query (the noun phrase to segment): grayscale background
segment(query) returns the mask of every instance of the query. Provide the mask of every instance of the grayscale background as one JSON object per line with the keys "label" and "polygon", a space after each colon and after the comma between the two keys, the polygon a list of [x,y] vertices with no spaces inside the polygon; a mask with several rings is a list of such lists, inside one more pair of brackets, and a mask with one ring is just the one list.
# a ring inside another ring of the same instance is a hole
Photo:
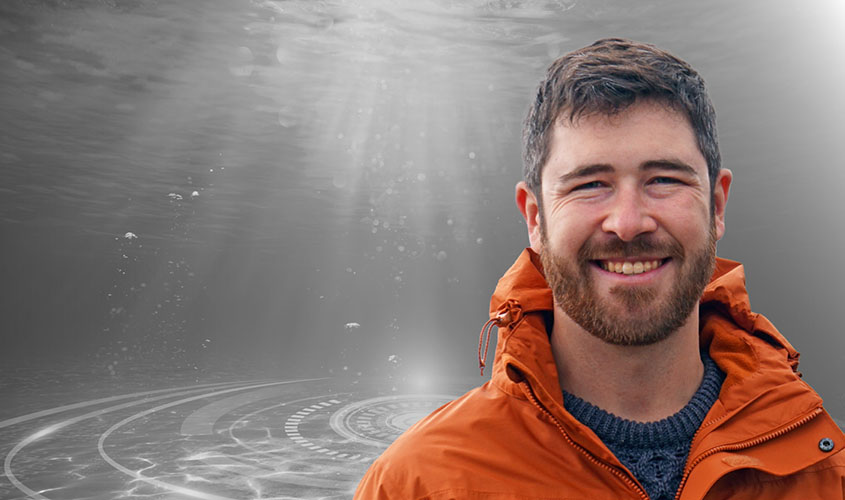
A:
{"label": "grayscale background", "polygon": [[[845,288],[843,189],[845,6],[836,0],[783,1],[429,0],[399,2],[383,0],[3,0],[0,5],[0,420],[1,455],[7,457],[5,476],[28,477],[37,498],[71,498],[69,471],[44,479],[44,457],[75,457],[72,447],[95,450],[98,430],[77,429],[55,450],[9,455],[11,447],[50,421],[27,417],[25,429],[13,418],[111,396],[207,383],[322,378],[349,394],[326,407],[394,394],[458,394],[486,380],[477,374],[476,345],[495,283],[529,241],[513,199],[514,184],[521,178],[520,124],[543,71],[555,57],[605,36],[623,36],[657,44],[689,61],[706,78],[717,112],[724,166],[735,172],[719,256],[744,262],[753,309],[767,316],[801,353],[801,371],[840,423],[845,419],[845,343],[840,322]],[[119,481],[99,479],[86,484],[86,498],[116,498]],[[276,498],[336,498],[327,493],[287,487],[276,483]],[[334,392],[295,381],[296,391],[276,396],[301,399]],[[27,497],[27,491],[0,476],[0,498]],[[252,498],[260,495],[232,483],[230,498]],[[146,430],[147,445],[167,440],[165,431]],[[368,463],[364,458],[344,480],[353,485]]]}

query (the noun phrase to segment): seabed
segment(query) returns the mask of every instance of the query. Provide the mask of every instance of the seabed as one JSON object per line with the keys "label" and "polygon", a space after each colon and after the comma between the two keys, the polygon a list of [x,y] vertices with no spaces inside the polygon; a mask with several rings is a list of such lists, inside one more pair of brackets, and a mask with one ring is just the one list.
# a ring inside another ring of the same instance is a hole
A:
{"label": "seabed", "polygon": [[168,500],[190,498],[215,500],[246,499],[349,499],[368,466],[399,434],[421,418],[467,389],[456,386],[446,393],[403,393],[378,382],[350,382],[334,378],[235,381],[188,385],[111,395],[73,402],[0,420],[0,448],[4,457],[0,499],[29,498],[59,500],[142,498]]}

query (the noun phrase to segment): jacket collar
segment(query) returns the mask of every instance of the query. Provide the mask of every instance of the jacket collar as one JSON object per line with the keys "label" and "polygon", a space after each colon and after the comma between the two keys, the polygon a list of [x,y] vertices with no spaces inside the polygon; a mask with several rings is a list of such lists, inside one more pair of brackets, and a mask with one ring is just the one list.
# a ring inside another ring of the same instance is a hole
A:
{"label": "jacket collar", "polygon": [[[803,397],[802,410],[821,406],[821,399],[801,381],[797,370],[799,354],[766,318],[751,311],[745,283],[744,267],[738,262],[717,258],[716,269],[702,296],[700,308],[700,341],[726,376],[717,406],[726,415],[737,412],[759,399],[765,400],[768,407],[783,400],[784,391],[794,391]],[[506,316],[507,320],[500,323],[492,379],[493,384],[512,395],[521,396],[522,390],[515,382],[528,381],[538,400],[563,421],[572,420],[563,409],[561,390],[547,332],[547,325],[554,305],[551,291],[544,277],[539,255],[527,247],[499,281],[490,303],[490,318]],[[793,412],[784,414],[783,420],[787,421],[795,416]],[[794,399],[786,397],[794,409]]]}
{"label": "jacket collar", "polygon": [[[722,449],[740,450],[729,459],[709,462],[710,474],[693,473],[689,481],[711,484],[718,477],[757,460],[755,467],[780,475],[793,473],[821,460],[828,455],[819,452],[813,439],[823,436],[835,437],[836,452],[842,449],[843,434],[829,416],[821,409],[821,398],[801,380],[797,371],[799,354],[766,318],[751,311],[746,289],[743,266],[738,262],[717,258],[715,273],[703,292],[700,305],[700,343],[726,375],[719,397],[708,414],[690,449],[690,459],[707,456],[712,451]],[[617,459],[592,431],[572,417],[563,407],[563,398],[549,341],[548,331],[553,305],[552,293],[545,280],[539,256],[529,248],[524,251],[500,280],[490,302],[490,322],[500,326],[491,382],[502,391],[518,398],[527,398],[526,385],[539,403],[555,417],[570,438],[601,460],[622,467]],[[791,439],[770,440],[801,424],[801,434],[791,433]],[[748,449],[764,441],[768,446]]]}

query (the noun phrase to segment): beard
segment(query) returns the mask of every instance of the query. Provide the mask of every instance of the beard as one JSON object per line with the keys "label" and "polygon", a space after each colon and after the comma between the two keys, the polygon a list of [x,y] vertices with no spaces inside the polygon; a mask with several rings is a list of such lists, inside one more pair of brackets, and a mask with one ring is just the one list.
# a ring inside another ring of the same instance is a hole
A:
{"label": "beard", "polygon": [[[575,323],[597,338],[614,345],[633,346],[650,345],[664,340],[684,324],[698,302],[715,269],[716,232],[715,223],[711,218],[708,241],[702,248],[696,249],[687,256],[678,240],[658,241],[648,235],[642,235],[627,243],[617,238],[601,246],[589,240],[579,249],[576,263],[550,252],[545,227],[542,231],[542,248],[540,255],[547,281],[552,290],[555,302]],[[596,291],[591,268],[593,260],[599,258],[636,256],[634,255],[666,255],[680,272],[665,299],[659,299],[658,290],[653,287],[617,285],[609,290],[610,298],[600,297]],[[615,299],[621,304],[622,312],[612,303]]]}

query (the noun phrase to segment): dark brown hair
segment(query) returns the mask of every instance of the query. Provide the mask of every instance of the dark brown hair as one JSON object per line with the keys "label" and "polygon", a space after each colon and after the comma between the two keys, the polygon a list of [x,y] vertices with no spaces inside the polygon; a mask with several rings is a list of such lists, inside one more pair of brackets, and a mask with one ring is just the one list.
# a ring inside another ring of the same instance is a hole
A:
{"label": "dark brown hair", "polygon": [[686,115],[696,136],[698,147],[707,162],[711,191],[721,164],[716,128],[714,108],[707,94],[704,81],[688,63],[652,45],[618,38],[607,38],[569,53],[556,60],[549,68],[545,79],[540,83],[537,94],[524,123],[523,134],[524,180],[540,201],[541,171],[548,158],[550,138],[554,122],[559,119],[567,119],[571,123],[581,116],[595,114],[612,115],[623,111],[640,99],[651,99],[670,106]]}

